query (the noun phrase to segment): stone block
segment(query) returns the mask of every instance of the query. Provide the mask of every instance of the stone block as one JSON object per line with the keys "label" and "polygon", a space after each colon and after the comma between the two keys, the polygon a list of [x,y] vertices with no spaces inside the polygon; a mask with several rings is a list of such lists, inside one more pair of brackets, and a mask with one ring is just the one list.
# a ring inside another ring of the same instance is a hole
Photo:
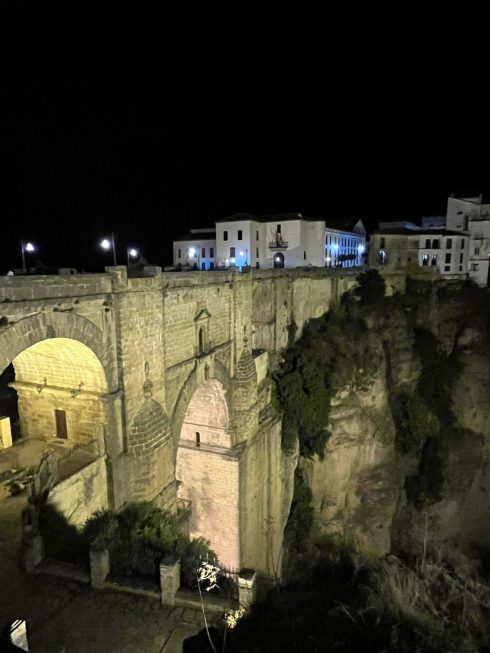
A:
{"label": "stone block", "polygon": [[256,571],[251,569],[243,568],[239,573],[238,581],[239,601],[239,605],[247,611],[256,599]]}
{"label": "stone block", "polygon": [[108,549],[98,550],[91,547],[90,550],[90,574],[92,587],[99,589],[103,588],[105,580],[110,570],[110,555]]}
{"label": "stone block", "polygon": [[8,448],[12,446],[12,437],[11,432],[10,417],[0,417],[0,450]]}
{"label": "stone block", "polygon": [[180,585],[180,559],[172,555],[166,555],[160,563],[160,575],[161,595],[162,605],[175,606],[175,597]]}

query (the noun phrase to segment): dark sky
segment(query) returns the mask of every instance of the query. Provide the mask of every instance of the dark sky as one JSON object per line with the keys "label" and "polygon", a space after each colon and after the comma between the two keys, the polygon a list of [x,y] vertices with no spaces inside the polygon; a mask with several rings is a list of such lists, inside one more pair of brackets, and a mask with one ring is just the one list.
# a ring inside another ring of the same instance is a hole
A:
{"label": "dark sky", "polygon": [[140,245],[150,263],[170,263],[172,238],[236,212],[291,212],[328,218],[359,217],[374,229],[378,221],[444,213],[447,195],[454,190],[489,190],[489,120],[486,40],[483,17],[445,17],[430,24],[418,17],[370,17],[372,24],[314,16],[288,16],[281,24],[263,25],[261,21],[231,19],[228,24],[205,17],[213,28],[190,23],[143,13],[125,16],[125,28],[115,24],[113,15],[91,14],[76,3],[60,3],[55,9],[7,1],[4,6],[0,37],[3,48],[1,90],[3,176],[0,185],[0,274],[20,265],[20,237],[37,242],[42,260],[47,266],[76,266],[99,272],[111,259],[96,246],[101,237],[114,229],[122,263],[126,243]]}

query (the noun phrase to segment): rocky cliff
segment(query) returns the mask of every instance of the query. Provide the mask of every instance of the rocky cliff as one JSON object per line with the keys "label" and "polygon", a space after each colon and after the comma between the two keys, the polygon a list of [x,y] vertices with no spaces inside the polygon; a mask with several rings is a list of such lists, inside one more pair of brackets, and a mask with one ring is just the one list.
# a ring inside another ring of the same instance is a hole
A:
{"label": "rocky cliff", "polygon": [[[425,544],[438,548],[447,545],[469,552],[490,546],[490,311],[489,292],[455,282],[411,282],[405,295],[365,299],[348,295],[338,309],[308,325],[301,339],[288,350],[278,378],[279,397],[290,406],[285,412],[283,434],[286,448],[298,436],[301,454],[298,467],[312,490],[313,518],[312,539],[318,543],[334,538],[380,555],[391,551],[419,554]],[[314,415],[328,418],[327,429],[322,429]]]}

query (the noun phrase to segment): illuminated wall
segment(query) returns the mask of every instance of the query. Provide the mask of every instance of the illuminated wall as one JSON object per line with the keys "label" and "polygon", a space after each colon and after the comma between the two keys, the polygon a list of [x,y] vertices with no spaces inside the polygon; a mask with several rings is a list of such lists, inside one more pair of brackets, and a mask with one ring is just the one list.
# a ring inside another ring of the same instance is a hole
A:
{"label": "illuminated wall", "polygon": [[100,397],[106,390],[105,375],[99,360],[89,348],[81,343],[67,338],[53,338],[37,343],[20,353],[13,361],[16,376],[15,387],[19,396],[18,406],[22,437],[36,438],[46,440],[57,436],[56,411],[64,411],[66,422],[66,433],[68,442],[82,443],[97,439],[103,443],[104,413]]}
{"label": "illuminated wall", "polygon": [[[228,410],[222,384],[213,378],[200,386],[194,394],[189,404],[183,423],[177,458],[176,478],[179,482],[178,497],[192,502],[191,537],[203,537],[210,541],[211,547],[217,554],[220,560],[226,567],[238,568],[240,564],[239,529],[239,460],[231,448],[231,438],[228,432]],[[200,436],[196,440],[196,432]]]}

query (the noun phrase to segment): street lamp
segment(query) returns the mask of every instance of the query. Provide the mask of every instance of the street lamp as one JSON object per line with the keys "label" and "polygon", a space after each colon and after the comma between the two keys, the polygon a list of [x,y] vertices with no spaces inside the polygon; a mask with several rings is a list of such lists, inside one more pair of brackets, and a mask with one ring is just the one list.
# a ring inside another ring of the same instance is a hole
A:
{"label": "street lamp", "polygon": [[22,269],[25,274],[26,271],[25,251],[26,252],[31,253],[35,251],[35,246],[30,242],[25,242],[21,240],[20,243],[21,247],[22,263]]}
{"label": "street lamp", "polygon": [[100,245],[104,250],[109,251],[112,247],[113,259],[114,265],[117,266],[116,252],[115,245],[115,237],[114,232],[111,232],[111,239],[105,238],[100,242]]}
{"label": "street lamp", "polygon": [[132,247],[127,247],[127,263],[128,271],[130,268],[130,259],[135,259],[139,256],[139,252],[136,248]]}
{"label": "street lamp", "polygon": [[245,252],[245,254],[243,250],[240,250],[239,254],[243,257],[245,255],[245,262],[245,266],[248,266],[248,250],[246,247]]}

